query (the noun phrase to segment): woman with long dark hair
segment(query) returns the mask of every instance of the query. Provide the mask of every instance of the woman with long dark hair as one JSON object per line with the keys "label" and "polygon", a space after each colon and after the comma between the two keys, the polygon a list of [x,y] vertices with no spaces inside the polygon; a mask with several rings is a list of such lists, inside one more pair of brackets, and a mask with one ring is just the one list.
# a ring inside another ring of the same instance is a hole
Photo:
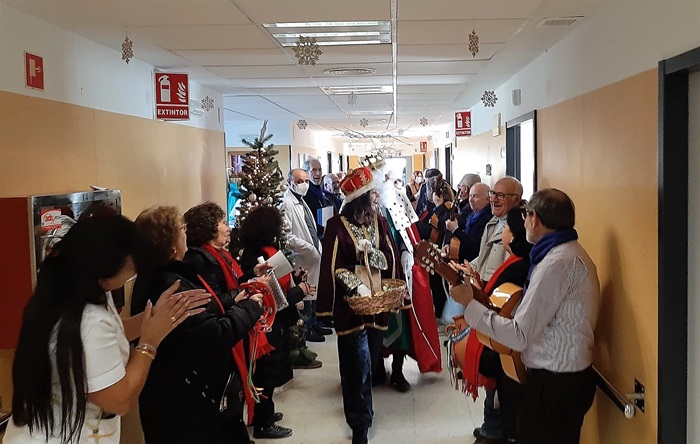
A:
{"label": "woman with long dark hair", "polygon": [[[120,416],[129,411],[142,388],[161,340],[190,315],[195,315],[204,309],[193,308],[209,301],[202,290],[173,294],[178,285],[172,285],[160,297],[155,307],[149,303],[143,314],[121,321],[109,291],[122,287],[137,271],[132,256],[135,245],[135,224],[120,216],[90,218],[75,224],[42,263],[35,291],[25,310],[13,367],[13,416],[4,438],[4,443],[120,443]],[[140,342],[130,354],[128,341],[140,337]]]}
{"label": "woman with long dark hair", "polygon": [[[315,291],[315,287],[301,280],[302,274],[297,271],[294,275],[278,276],[280,288],[285,295],[289,306],[277,313],[267,337],[274,350],[258,359],[253,379],[254,385],[263,389],[260,402],[256,404],[253,420],[254,431],[252,435],[256,438],[280,438],[292,435],[292,429],[274,424],[283,418],[282,412],[275,412],[275,406],[273,401],[274,389],[283,385],[293,378],[291,355],[290,327],[298,322],[300,317],[295,305],[305,297]],[[279,211],[274,207],[259,206],[249,213],[241,224],[239,235],[244,248],[240,264],[245,268],[253,268],[259,256],[266,260],[278,252],[282,221]]]}
{"label": "woman with long dark hair", "polygon": [[[380,359],[382,341],[388,322],[388,314],[366,315],[356,314],[345,298],[370,294],[370,290],[358,274],[367,266],[379,271],[383,278],[402,278],[399,262],[399,254],[386,219],[375,212],[374,207],[379,196],[376,190],[377,184],[368,168],[361,167],[354,170],[341,183],[341,189],[345,195],[345,205],[340,214],[330,219],[324,235],[320,277],[318,289],[318,316],[328,316],[332,314],[338,337],[338,351],[345,418],[353,433],[352,444],[366,444],[368,428],[372,425],[373,417],[371,378],[372,370]],[[365,265],[365,252],[369,260]]]}
{"label": "woman with long dark hair", "polygon": [[[212,294],[212,300],[202,313],[190,317],[162,343],[159,358],[154,364],[139,399],[140,415],[146,444],[229,444],[240,426],[235,421],[242,413],[240,381],[247,379],[239,372],[246,368],[244,358],[242,369],[236,365],[232,349],[251,329],[263,313],[261,294],[250,296],[226,308],[216,294]],[[203,288],[206,281],[202,280],[195,265],[181,261],[187,250],[187,227],[177,207],[158,206],[147,209],[136,218],[136,225],[139,243],[135,258],[140,267],[132,298],[132,312],[140,311],[150,296],[179,279],[183,288]]]}

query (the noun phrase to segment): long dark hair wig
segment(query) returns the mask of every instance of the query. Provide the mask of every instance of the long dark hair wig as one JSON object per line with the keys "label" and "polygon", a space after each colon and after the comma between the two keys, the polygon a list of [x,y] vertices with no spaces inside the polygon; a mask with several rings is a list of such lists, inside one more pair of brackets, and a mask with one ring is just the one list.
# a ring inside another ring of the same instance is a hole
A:
{"label": "long dark hair wig", "polygon": [[369,217],[373,215],[375,211],[373,207],[371,195],[371,190],[370,190],[356,198],[350,202],[346,202],[341,212],[342,215],[349,219],[356,221],[364,215]]}
{"label": "long dark hair wig", "polygon": [[[106,304],[106,294],[97,281],[116,276],[133,250],[135,235],[134,223],[120,216],[93,217],[76,223],[53,249],[41,266],[36,288],[25,309],[13,366],[13,391],[12,410],[14,423],[18,426],[28,426],[30,432],[43,431],[47,441],[50,435],[59,437],[62,443],[78,441],[85,418],[87,389],[85,374],[85,360],[81,330],[83,312],[87,304]],[[52,405],[52,384],[51,343],[55,340],[56,369],[61,391],[60,416],[55,417]]]}

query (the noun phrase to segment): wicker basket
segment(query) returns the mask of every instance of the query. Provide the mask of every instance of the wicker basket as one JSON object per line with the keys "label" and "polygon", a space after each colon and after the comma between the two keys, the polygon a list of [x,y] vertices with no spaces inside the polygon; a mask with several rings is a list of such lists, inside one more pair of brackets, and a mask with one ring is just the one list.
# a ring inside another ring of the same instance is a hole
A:
{"label": "wicker basket", "polygon": [[[407,292],[407,286],[405,281],[397,279],[381,279],[381,291],[376,291],[370,278],[370,286],[371,294],[367,295],[358,295],[346,298],[347,302],[355,314],[364,315],[372,315],[392,311],[398,309],[402,304],[402,300],[405,296]],[[367,252],[365,252],[365,264],[368,271],[368,275],[371,275],[368,262]]]}

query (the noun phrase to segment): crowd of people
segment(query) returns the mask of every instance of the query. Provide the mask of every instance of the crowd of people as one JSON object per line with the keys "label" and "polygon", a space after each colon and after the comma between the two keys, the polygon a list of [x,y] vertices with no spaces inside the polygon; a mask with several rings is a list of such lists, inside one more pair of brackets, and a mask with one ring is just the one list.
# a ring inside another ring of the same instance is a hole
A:
{"label": "crowd of people", "polygon": [[[344,414],[355,444],[366,444],[374,418],[372,387],[387,382],[402,394],[412,389],[402,370],[405,360],[414,358],[421,373],[443,371],[439,336],[453,317],[463,316],[469,326],[463,377],[473,398],[485,387],[484,423],[473,431],[477,444],[525,443],[578,443],[583,417],[592,404],[595,386],[590,360],[601,293],[596,268],[577,239],[574,204],[564,192],[548,187],[523,200],[523,187],[515,177],[502,177],[490,187],[476,173],[463,176],[454,189],[436,168],[413,172],[404,187],[402,178],[393,177],[380,156],[374,156],[346,174],[324,174],[319,159],[308,159],[301,168],[291,169],[280,207],[259,205],[240,224],[237,234],[242,251],[228,251],[231,235],[225,211],[214,202],[204,202],[182,213],[172,206],[149,207],[133,221],[118,215],[88,218],[75,224],[41,265],[35,291],[26,309],[13,367],[13,414],[4,443],[119,443],[120,418],[138,402],[145,443],[252,443],[248,425],[254,438],[287,438],[294,430],[279,424],[285,416],[275,408],[274,393],[291,382],[295,369],[314,369],[323,366],[306,342],[323,342],[335,329]],[[406,282],[398,306],[361,313],[354,303],[382,289],[382,278]],[[429,274],[413,257],[418,244],[427,241],[436,244],[444,262],[460,274],[461,282],[447,282],[439,273]],[[504,369],[500,355],[477,339],[477,331],[514,350],[527,368],[527,378],[516,382]],[[512,316],[502,316],[489,297],[506,283],[524,289],[522,300]],[[129,318],[119,315],[110,293],[134,280]],[[292,271],[279,277],[270,264],[286,248],[293,259]],[[383,359],[391,357],[390,376]]]}

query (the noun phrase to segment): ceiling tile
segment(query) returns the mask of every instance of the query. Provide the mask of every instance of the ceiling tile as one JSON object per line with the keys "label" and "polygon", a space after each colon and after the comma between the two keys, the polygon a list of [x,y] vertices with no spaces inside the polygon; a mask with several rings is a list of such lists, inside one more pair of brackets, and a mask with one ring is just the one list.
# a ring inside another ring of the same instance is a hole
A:
{"label": "ceiling tile", "polygon": [[132,32],[166,49],[173,50],[202,50],[253,49],[270,49],[279,47],[275,42],[255,25],[249,24],[247,25],[219,25],[197,26],[149,26],[133,27]]}
{"label": "ceiling tile", "polygon": [[531,18],[547,0],[432,0],[428,1],[420,0],[408,0],[399,3],[398,20],[438,20],[450,18],[458,20],[471,19],[512,18]]}
{"label": "ceiling tile", "polygon": [[480,44],[480,51],[474,58],[469,52],[466,41],[464,44],[436,45],[398,45],[398,62],[430,61],[489,60],[497,51],[505,46],[504,44]]}
{"label": "ceiling tile", "polygon": [[443,74],[448,73],[476,74],[487,65],[487,61],[433,61],[429,62],[402,62],[398,63],[397,68],[399,76],[408,75]]}
{"label": "ceiling tile", "polygon": [[265,50],[259,49],[257,50],[177,50],[173,52],[188,60],[193,64],[207,66],[267,66],[290,65],[296,65],[296,60],[280,49],[269,49]]}
{"label": "ceiling tile", "polygon": [[254,20],[261,23],[286,22],[346,21],[373,20],[390,20],[390,4],[388,0],[367,0],[341,1],[317,0],[267,0],[263,1],[257,0],[231,0]]}
{"label": "ceiling tile", "polygon": [[430,21],[426,20],[416,21],[400,21],[397,28],[398,40],[402,45],[419,44],[462,44],[466,46],[469,40],[469,34],[474,30],[477,34],[481,44],[494,43],[505,43],[523,26],[528,22],[524,19],[495,19],[491,20],[450,20]]}
{"label": "ceiling tile", "polygon": [[296,65],[278,65],[276,66],[211,66],[207,68],[212,72],[227,79],[238,79],[251,78],[264,79],[287,78],[306,78],[308,77],[301,68]]}

